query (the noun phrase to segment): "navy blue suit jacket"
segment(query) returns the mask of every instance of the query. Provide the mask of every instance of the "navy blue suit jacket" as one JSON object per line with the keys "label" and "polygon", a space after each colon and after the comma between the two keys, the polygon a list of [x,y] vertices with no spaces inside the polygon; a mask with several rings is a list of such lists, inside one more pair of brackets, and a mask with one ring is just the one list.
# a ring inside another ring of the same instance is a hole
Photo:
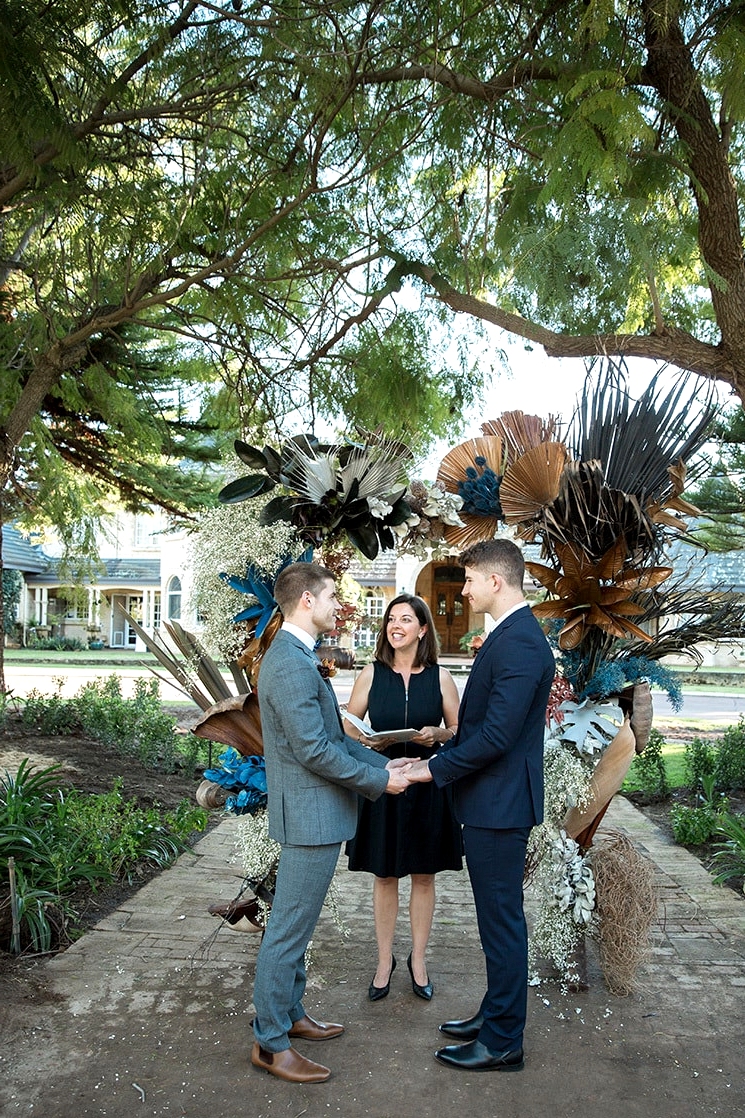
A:
{"label": "navy blue suit jacket", "polygon": [[476,657],[460,704],[457,735],[429,761],[433,779],[439,787],[451,785],[455,815],[460,823],[473,827],[506,829],[535,826],[543,820],[543,748],[547,702],[555,671],[555,660],[540,625],[527,605],[510,614],[489,636]]}

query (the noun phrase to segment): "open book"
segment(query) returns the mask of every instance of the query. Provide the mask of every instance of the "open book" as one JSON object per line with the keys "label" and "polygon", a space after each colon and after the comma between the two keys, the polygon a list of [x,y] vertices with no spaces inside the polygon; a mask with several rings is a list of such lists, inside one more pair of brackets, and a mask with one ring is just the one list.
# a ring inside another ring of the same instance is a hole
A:
{"label": "open book", "polygon": [[419,731],[414,728],[382,731],[378,732],[374,731],[370,725],[347,711],[345,707],[341,707],[343,717],[353,725],[368,739],[373,742],[384,739],[389,743],[399,741],[407,741],[414,737]]}

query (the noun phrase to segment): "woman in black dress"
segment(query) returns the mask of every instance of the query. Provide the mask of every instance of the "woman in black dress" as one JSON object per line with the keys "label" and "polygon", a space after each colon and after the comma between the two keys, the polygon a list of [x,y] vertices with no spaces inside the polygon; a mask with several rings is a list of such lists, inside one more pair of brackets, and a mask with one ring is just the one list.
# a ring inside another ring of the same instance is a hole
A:
{"label": "woman in black dress", "polygon": [[[379,963],[369,989],[369,999],[375,1001],[387,996],[396,963],[392,949],[399,904],[398,883],[403,876],[411,876],[409,911],[413,946],[408,961],[414,993],[428,1001],[433,996],[425,959],[435,903],[435,874],[440,871],[462,869],[462,833],[450,810],[447,795],[432,783],[414,784],[402,795],[362,801],[356,836],[346,845],[350,869],[374,873],[373,904]],[[384,615],[373,662],[365,667],[356,681],[347,706],[348,712],[369,722],[375,732],[413,727],[419,731],[409,742],[388,744],[382,751],[390,758],[408,755],[428,759],[440,744],[452,737],[456,730],[459,696],[451,674],[437,664],[438,644],[432,617],[427,604],[417,596],[401,594],[390,603]],[[344,726],[350,736],[367,741],[349,721]]]}

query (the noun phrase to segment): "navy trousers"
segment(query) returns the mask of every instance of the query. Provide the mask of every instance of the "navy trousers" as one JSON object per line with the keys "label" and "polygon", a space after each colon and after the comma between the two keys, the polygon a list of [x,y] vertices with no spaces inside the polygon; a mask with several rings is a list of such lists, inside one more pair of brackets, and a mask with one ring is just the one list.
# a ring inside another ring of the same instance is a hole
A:
{"label": "navy trousers", "polygon": [[523,882],[526,850],[530,828],[499,830],[464,826],[463,833],[467,866],[474,896],[479,933],[486,960],[487,991],[481,1005],[484,1021],[478,1039],[492,1051],[501,1052],[522,1047],[527,1009],[528,942],[523,903]]}

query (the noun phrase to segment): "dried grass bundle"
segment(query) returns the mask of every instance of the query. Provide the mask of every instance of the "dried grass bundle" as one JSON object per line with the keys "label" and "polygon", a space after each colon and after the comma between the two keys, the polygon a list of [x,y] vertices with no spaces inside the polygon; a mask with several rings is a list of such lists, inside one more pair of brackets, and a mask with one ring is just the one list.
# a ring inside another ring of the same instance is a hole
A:
{"label": "dried grass bundle", "polygon": [[598,920],[596,933],[599,944],[600,963],[609,992],[624,997],[633,992],[637,970],[648,954],[650,929],[656,917],[658,904],[654,881],[654,868],[650,861],[642,856],[626,836],[616,832],[608,832],[599,837],[589,855],[595,878]]}

